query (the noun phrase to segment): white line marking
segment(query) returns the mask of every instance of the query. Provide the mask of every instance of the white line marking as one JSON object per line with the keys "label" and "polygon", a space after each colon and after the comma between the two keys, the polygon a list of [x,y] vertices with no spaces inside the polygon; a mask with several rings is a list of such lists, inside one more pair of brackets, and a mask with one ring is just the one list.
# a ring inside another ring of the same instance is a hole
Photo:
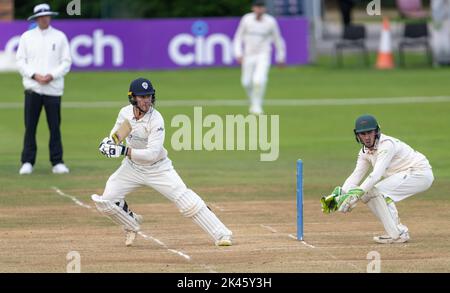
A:
{"label": "white line marking", "polygon": [[266,225],[260,224],[261,227],[266,229],[272,232],[273,233],[277,233],[277,230],[271,227]]}
{"label": "white line marking", "polygon": [[[316,248],[316,247],[310,244],[303,240],[299,241],[306,246],[310,247],[311,248]],[[297,237],[296,236],[292,234],[288,234],[288,237],[292,238],[296,240],[297,240]]]}
{"label": "white line marking", "polygon": [[63,192],[58,188],[53,186],[54,187],[50,187],[57,193],[62,196],[70,199],[78,205],[85,208],[89,209],[93,208],[90,206],[85,204],[76,198],[70,195],[66,194]]}
{"label": "white line marking", "polygon": [[[164,243],[158,239],[151,236],[149,236],[140,231],[137,233],[144,238],[144,239],[153,241],[159,245],[166,249],[170,252],[174,253],[184,258],[189,261],[192,260],[190,256],[180,251],[173,249],[170,248]],[[66,194],[56,187],[51,187],[55,192],[64,197],[66,197],[70,199],[76,203],[77,205],[93,210],[91,209],[92,207],[90,206],[85,204],[76,198],[76,197]]]}
{"label": "white line marking", "polygon": [[[331,225],[335,225],[338,223],[334,222],[308,222],[304,224],[313,225],[325,225],[323,226]],[[379,224],[379,222],[373,221],[352,221],[350,222],[345,222],[345,224],[362,224],[360,223],[369,224]]]}
{"label": "white line marking", "polygon": [[[450,96],[433,96],[429,97],[398,97],[364,98],[336,99],[338,98],[330,99],[269,99],[265,101],[265,104],[271,106],[329,106],[352,105],[367,105],[406,104],[429,103],[443,103],[450,102]],[[160,101],[157,103],[163,107],[182,107],[205,106],[248,106],[248,100],[244,99],[224,100],[166,100]],[[114,108],[126,106],[123,102],[113,101],[91,102],[62,102],[62,108]],[[4,102],[0,104],[0,109],[19,109],[23,108],[23,103],[15,102]]]}
{"label": "white line marking", "polygon": [[176,250],[172,249],[168,249],[168,251],[169,251],[176,254],[181,256],[190,261],[191,259],[192,258],[188,255]]}
{"label": "white line marking", "polygon": [[191,260],[191,257],[188,255],[180,251],[173,249],[169,248],[165,243],[158,239],[152,236],[147,235],[145,234],[141,231],[139,231],[138,234],[144,238],[144,239],[153,241],[162,247],[166,249],[170,252],[174,253],[184,258],[189,261]]}
{"label": "white line marking", "polygon": [[[350,262],[343,260],[339,260],[336,256],[332,254],[328,251],[327,250],[323,250],[323,252],[329,256],[330,257],[336,260],[342,261],[347,264],[359,271],[359,269],[357,266]],[[305,241],[300,241],[302,244],[307,246],[313,249],[319,248],[322,252],[322,248],[326,249],[327,247],[317,247],[310,244]],[[292,238],[296,240],[297,240],[297,238],[296,236],[292,234],[288,234],[288,237]]]}
{"label": "white line marking", "polygon": [[267,100],[266,104],[274,106],[328,106],[351,105],[362,105],[385,104],[393,104],[426,103],[433,103],[450,102],[450,96],[435,96],[433,97],[391,97],[371,98],[367,98],[331,99],[289,99],[271,100]]}
{"label": "white line marking", "polygon": [[218,204],[209,203],[209,205],[210,205],[215,209],[220,210],[218,211],[224,212],[225,210],[225,209],[217,205]]}
{"label": "white line marking", "polygon": [[167,245],[158,239],[153,237],[154,236],[149,236],[145,234],[141,231],[139,231],[138,234],[139,235],[143,237],[144,239],[153,241],[159,245],[165,248],[167,248]]}

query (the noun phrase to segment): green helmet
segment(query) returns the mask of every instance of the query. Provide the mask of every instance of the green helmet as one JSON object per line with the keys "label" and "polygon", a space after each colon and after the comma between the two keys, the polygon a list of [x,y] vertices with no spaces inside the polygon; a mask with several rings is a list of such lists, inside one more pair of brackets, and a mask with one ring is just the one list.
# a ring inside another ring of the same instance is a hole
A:
{"label": "green helmet", "polygon": [[379,139],[380,133],[380,128],[378,123],[375,117],[371,115],[367,114],[359,116],[357,119],[356,118],[354,132],[357,142],[360,143],[360,141],[357,134],[363,132],[371,131],[372,130],[376,130],[376,135],[377,139]]}

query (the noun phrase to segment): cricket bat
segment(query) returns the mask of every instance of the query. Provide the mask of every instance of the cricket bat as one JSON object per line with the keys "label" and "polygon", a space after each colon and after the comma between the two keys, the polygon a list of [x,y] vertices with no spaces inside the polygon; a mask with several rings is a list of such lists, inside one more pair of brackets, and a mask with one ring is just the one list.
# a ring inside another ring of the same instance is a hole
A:
{"label": "cricket bat", "polygon": [[115,132],[112,136],[112,140],[113,139],[115,144],[117,145],[119,144],[131,133],[132,129],[131,125],[129,121],[130,120],[125,119],[124,121]]}

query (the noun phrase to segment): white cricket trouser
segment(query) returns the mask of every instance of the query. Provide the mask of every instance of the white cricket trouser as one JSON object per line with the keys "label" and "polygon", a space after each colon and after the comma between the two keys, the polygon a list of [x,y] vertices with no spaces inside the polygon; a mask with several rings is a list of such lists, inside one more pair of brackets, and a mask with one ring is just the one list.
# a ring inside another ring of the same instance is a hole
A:
{"label": "white cricket trouser", "polygon": [[122,161],[121,166],[111,175],[107,182],[102,198],[104,200],[109,200],[115,202],[125,199],[126,195],[135,189],[142,186],[147,186],[154,189],[176,204],[180,211],[184,216],[189,217],[210,235],[213,239],[218,240],[224,236],[231,236],[232,233],[226,227],[206,205],[198,195],[187,187],[174,169],[170,159],[166,158],[150,166],[137,165],[127,158]]}
{"label": "white cricket trouser", "polygon": [[431,185],[434,180],[433,173],[431,169],[427,169],[423,170],[419,169],[409,169],[406,171],[400,172],[386,178],[375,185],[375,188],[385,197],[391,198],[394,202],[398,202],[407,198],[413,195],[424,191],[428,189]]}
{"label": "white cricket trouser", "polygon": [[[394,202],[397,202],[407,198],[413,195],[427,190],[431,185],[434,180],[434,177],[431,169],[424,170],[414,169],[409,169],[409,170],[397,173],[381,181],[375,185],[374,189],[367,192],[375,196],[380,193],[385,199],[389,198],[393,201],[388,200],[384,201],[376,201],[376,198],[371,199],[368,203],[368,207],[383,224],[388,235],[394,238],[393,235],[399,235],[408,232],[408,228],[400,222],[399,214]],[[381,205],[387,205],[388,210],[383,209]]]}
{"label": "white cricket trouser", "polygon": [[251,105],[254,106],[262,107],[268,76],[269,69],[271,64],[270,55],[266,53],[261,54],[244,56],[242,66],[242,70],[241,81],[242,85],[245,89],[250,100]]}
{"label": "white cricket trouser", "polygon": [[152,166],[144,166],[135,164],[128,159],[124,159],[121,165],[109,178],[106,184],[102,199],[107,200],[116,201],[125,199],[125,196],[134,190],[139,187],[146,186],[150,187],[159,192],[171,201],[174,202],[187,188],[186,186],[173,167],[170,159],[166,158]]}

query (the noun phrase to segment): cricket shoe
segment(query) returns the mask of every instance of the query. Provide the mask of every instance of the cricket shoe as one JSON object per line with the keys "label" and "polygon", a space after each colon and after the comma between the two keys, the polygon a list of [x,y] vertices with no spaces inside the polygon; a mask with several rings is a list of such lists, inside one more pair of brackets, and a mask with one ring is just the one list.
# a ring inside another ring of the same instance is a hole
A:
{"label": "cricket shoe", "polygon": [[407,242],[411,239],[408,232],[403,232],[397,239],[393,239],[393,238],[387,235],[377,236],[374,237],[373,240],[378,243],[383,244],[403,243]]}
{"label": "cricket shoe", "polygon": [[218,239],[215,243],[216,246],[232,246],[232,242],[231,235],[224,235],[226,236],[222,236],[219,240]]}
{"label": "cricket shoe", "polygon": [[69,169],[68,168],[65,164],[61,163],[59,163],[54,166],[53,165],[52,172],[55,174],[62,174],[69,173]]}
{"label": "cricket shoe", "polygon": [[[126,237],[125,244],[127,247],[132,246],[136,238],[137,234],[138,231],[134,231],[126,230]],[[133,214],[136,221],[137,222],[140,224],[143,222],[143,217],[140,215],[133,213],[135,214]]]}
{"label": "cricket shoe", "polygon": [[262,108],[263,107],[259,106],[252,105],[249,110],[249,113],[253,115],[262,115],[264,113]]}
{"label": "cricket shoe", "polygon": [[132,243],[133,245],[135,239],[136,239],[137,232],[135,231],[127,231],[126,234],[126,239],[125,244],[127,247],[132,246]]}
{"label": "cricket shoe", "polygon": [[33,167],[31,163],[26,162],[26,163],[23,164],[19,171],[19,174],[22,175],[31,174],[33,170]]}

